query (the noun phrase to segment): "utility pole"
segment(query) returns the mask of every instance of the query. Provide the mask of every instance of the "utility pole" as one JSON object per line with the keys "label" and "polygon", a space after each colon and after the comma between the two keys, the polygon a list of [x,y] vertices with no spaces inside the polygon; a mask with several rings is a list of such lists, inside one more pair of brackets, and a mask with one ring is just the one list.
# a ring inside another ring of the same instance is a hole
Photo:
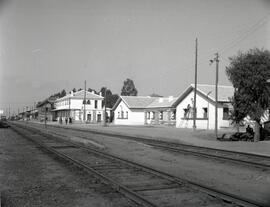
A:
{"label": "utility pole", "polygon": [[84,105],[84,110],[83,119],[85,123],[86,120],[86,105],[85,107],[86,103],[86,81],[85,79],[84,86],[84,103],[83,101]]}
{"label": "utility pole", "polygon": [[106,91],[107,93],[107,88],[105,87],[104,101],[104,128],[106,125],[106,120],[107,122],[106,118],[107,120],[106,111],[106,105],[107,101],[107,97],[106,93],[107,95]]}
{"label": "utility pole", "polygon": [[196,37],[195,44],[195,81],[194,96],[193,114],[193,130],[197,129],[196,128],[196,115],[197,117],[196,111],[197,113],[196,108],[196,103],[197,87],[197,62],[198,50],[197,52],[198,48],[198,41]]}
{"label": "utility pole", "polygon": [[9,120],[10,118],[10,104],[9,106]]}
{"label": "utility pole", "polygon": [[218,135],[218,78],[219,74],[218,76],[219,68],[219,54],[217,53],[215,53],[215,56],[213,60],[210,60],[210,63],[216,62],[216,77],[215,92],[216,92],[215,95],[215,134],[217,139]]}

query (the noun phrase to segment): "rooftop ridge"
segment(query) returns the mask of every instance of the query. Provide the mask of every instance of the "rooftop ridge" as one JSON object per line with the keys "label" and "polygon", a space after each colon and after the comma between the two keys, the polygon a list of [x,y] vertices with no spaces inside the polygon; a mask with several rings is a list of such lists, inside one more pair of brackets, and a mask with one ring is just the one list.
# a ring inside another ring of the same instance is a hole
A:
{"label": "rooftop ridge", "polygon": [[[202,86],[215,86],[215,84],[198,84],[196,85]],[[218,85],[218,87],[227,87],[232,88],[230,87],[234,88],[233,87],[232,85]],[[190,84],[193,88],[195,85],[193,82],[192,84]]]}

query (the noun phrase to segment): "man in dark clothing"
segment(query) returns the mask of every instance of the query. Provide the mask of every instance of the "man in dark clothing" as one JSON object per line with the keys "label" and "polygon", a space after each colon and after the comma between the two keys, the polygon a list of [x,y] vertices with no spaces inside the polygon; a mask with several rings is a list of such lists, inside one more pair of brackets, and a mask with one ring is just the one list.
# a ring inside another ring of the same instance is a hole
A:
{"label": "man in dark clothing", "polygon": [[252,135],[254,134],[252,133],[254,133],[252,128],[251,128],[249,124],[246,129],[246,133],[248,133]]}

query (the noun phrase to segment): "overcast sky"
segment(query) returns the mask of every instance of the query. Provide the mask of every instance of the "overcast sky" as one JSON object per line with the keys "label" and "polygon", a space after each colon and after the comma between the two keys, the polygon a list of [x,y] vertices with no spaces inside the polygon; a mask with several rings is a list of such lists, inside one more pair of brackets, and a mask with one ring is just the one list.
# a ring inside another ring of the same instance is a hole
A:
{"label": "overcast sky", "polygon": [[266,0],[5,0],[0,0],[0,109],[6,109],[10,103],[13,112],[26,106],[33,106],[34,102],[40,101],[63,89],[69,91],[73,88],[82,88],[86,79],[88,87],[98,90],[103,86],[107,86],[114,93],[120,94],[123,82],[127,77],[133,80],[140,96],[155,93],[166,96],[172,95],[177,96],[194,81],[195,39],[198,38],[198,83],[215,84],[215,65],[209,66],[209,59],[213,58],[216,51],[220,52],[220,84],[229,85],[225,72],[225,68],[228,63],[228,57],[236,54],[239,50],[244,51],[256,47],[270,49],[270,1]]}

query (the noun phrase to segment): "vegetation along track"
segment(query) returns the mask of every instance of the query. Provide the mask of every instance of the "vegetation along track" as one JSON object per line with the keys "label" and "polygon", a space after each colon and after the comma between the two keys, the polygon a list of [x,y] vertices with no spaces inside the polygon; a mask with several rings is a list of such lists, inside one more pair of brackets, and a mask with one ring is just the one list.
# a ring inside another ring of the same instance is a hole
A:
{"label": "vegetation along track", "polygon": [[263,204],[241,197],[217,190],[213,188],[203,186],[159,171],[115,156],[68,141],[63,140],[35,129],[22,126],[16,126],[12,124],[12,128],[24,137],[29,139],[48,151],[86,170],[97,177],[104,182],[111,185],[115,189],[142,206],[211,206],[232,206],[236,205],[249,206],[267,206]]}
{"label": "vegetation along track", "polygon": [[[49,126],[61,130],[61,129],[73,131],[79,131],[96,134],[119,138],[123,139],[127,139],[136,141],[164,150],[176,153],[182,153],[195,156],[204,157],[209,159],[213,159],[218,160],[240,164],[254,168],[254,167],[259,168],[265,170],[270,170],[270,156],[259,155],[250,153],[239,152],[227,150],[217,149],[206,147],[197,146],[186,144],[165,141],[140,137],[131,136],[127,135],[115,134],[108,132],[102,132],[89,129],[67,128],[68,127]],[[87,139],[87,136],[75,135],[78,137]]]}

